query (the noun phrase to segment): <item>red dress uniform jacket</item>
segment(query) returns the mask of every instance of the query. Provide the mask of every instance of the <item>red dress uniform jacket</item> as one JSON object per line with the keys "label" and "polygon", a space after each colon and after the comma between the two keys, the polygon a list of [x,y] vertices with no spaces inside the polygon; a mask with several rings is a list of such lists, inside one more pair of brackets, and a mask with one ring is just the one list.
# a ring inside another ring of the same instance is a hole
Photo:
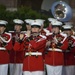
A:
{"label": "red dress uniform jacket", "polygon": [[[15,43],[14,50],[19,50],[20,51],[20,50],[24,50],[25,51],[25,54],[24,54],[24,61],[23,61],[23,71],[43,71],[44,70],[44,61],[43,61],[43,57],[42,54],[45,48],[45,44],[46,44],[46,37],[41,35],[34,38],[33,36],[29,37],[29,38],[25,38],[24,42],[20,43],[17,42]],[[19,47],[18,46],[19,46]],[[17,48],[18,48],[18,49]]]}
{"label": "red dress uniform jacket", "polygon": [[65,66],[71,65],[75,65],[75,36],[72,36],[68,37],[68,42],[69,46],[66,52],[65,53]]}
{"label": "red dress uniform jacket", "polygon": [[[24,52],[22,51],[14,51],[14,49],[12,49],[10,52],[10,63],[23,63],[23,56]],[[10,31],[10,32],[12,35],[12,44],[14,48],[14,46],[15,42],[18,41],[20,33],[16,33],[15,31]]]}
{"label": "red dress uniform jacket", "polygon": [[[41,35],[43,35],[47,37],[50,33],[51,32],[47,29],[45,28],[41,30]],[[45,59],[45,51],[44,49],[43,55],[43,59]]]}
{"label": "red dress uniform jacket", "polygon": [[4,32],[6,33],[1,34],[0,36],[0,40],[3,40],[1,41],[3,42],[0,41],[0,64],[8,64],[9,62],[9,52],[8,54],[9,50],[13,49],[12,48],[11,35],[11,34]]}
{"label": "red dress uniform jacket", "polygon": [[45,64],[56,66],[59,65],[64,65],[64,56],[63,51],[65,51],[66,50],[68,46],[67,35],[62,33],[56,35],[56,39],[54,40],[58,41],[57,45],[55,42],[52,42],[54,37],[54,34],[51,33],[48,37],[48,39],[51,43],[49,47],[48,46],[47,51],[45,55]]}

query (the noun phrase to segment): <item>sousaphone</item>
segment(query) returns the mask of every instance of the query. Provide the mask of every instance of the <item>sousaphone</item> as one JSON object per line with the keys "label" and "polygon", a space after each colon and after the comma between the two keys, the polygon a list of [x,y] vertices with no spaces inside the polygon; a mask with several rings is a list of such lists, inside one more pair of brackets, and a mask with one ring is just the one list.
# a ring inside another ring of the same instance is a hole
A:
{"label": "sousaphone", "polygon": [[69,21],[72,17],[73,13],[72,15],[72,10],[70,6],[66,3],[63,1],[58,1],[54,3],[53,4],[51,8],[51,11],[54,17],[55,18],[63,22]]}

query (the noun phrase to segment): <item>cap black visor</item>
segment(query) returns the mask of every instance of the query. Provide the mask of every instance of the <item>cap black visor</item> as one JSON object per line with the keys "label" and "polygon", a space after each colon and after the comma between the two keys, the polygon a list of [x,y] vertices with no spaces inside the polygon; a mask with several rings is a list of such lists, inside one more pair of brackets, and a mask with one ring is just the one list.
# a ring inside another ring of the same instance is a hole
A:
{"label": "cap black visor", "polygon": [[40,27],[39,25],[33,25],[30,27],[35,28],[33,27],[37,28],[41,28]]}
{"label": "cap black visor", "polygon": [[1,24],[0,27],[6,27],[6,25]]}

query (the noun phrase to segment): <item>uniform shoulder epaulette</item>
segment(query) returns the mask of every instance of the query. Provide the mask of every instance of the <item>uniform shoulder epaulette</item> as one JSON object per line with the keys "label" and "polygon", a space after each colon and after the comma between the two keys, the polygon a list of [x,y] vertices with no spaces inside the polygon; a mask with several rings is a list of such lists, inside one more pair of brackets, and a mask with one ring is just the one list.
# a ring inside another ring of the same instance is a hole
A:
{"label": "uniform shoulder epaulette", "polygon": [[7,32],[4,33],[7,34],[11,36],[11,33]]}
{"label": "uniform shoulder epaulette", "polygon": [[43,30],[46,32],[46,36],[50,35],[50,31],[46,29]]}
{"label": "uniform shoulder epaulette", "polygon": [[75,36],[72,35],[71,37],[74,39],[75,39]]}
{"label": "uniform shoulder epaulette", "polygon": [[47,33],[46,36],[52,35],[52,33]]}
{"label": "uniform shoulder epaulette", "polygon": [[50,31],[44,28],[44,30],[46,33],[50,33],[48,32]]}
{"label": "uniform shoulder epaulette", "polygon": [[43,35],[39,35],[43,38],[46,39],[47,37]]}
{"label": "uniform shoulder epaulette", "polygon": [[66,34],[62,32],[60,34],[65,37],[67,37],[67,34]]}
{"label": "uniform shoulder epaulette", "polygon": [[60,42],[63,43],[67,38],[67,34],[66,34],[62,32],[59,34],[61,35],[65,38]]}
{"label": "uniform shoulder epaulette", "polygon": [[54,33],[50,32],[49,35],[52,35]]}

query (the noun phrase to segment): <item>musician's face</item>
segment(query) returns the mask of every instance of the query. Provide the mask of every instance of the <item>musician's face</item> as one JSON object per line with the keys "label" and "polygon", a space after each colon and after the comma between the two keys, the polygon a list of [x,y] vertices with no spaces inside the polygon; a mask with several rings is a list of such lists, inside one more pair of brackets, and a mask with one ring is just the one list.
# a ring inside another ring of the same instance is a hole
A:
{"label": "musician's face", "polygon": [[16,31],[20,31],[22,27],[21,25],[15,25],[14,28]]}
{"label": "musician's face", "polygon": [[59,27],[53,27],[52,30],[52,32],[56,34],[60,32]]}
{"label": "musician's face", "polygon": [[67,30],[63,32],[67,34],[67,36],[69,36],[73,33],[72,32],[71,30]]}
{"label": "musician's face", "polygon": [[40,28],[36,27],[32,27],[31,29],[32,33],[36,33],[40,32]]}
{"label": "musician's face", "polygon": [[26,25],[27,30],[31,30],[31,25]]}
{"label": "musician's face", "polygon": [[52,25],[50,21],[49,24],[50,27]]}
{"label": "musician's face", "polygon": [[3,26],[1,26],[0,29],[0,33],[3,33],[4,32],[6,28]]}

